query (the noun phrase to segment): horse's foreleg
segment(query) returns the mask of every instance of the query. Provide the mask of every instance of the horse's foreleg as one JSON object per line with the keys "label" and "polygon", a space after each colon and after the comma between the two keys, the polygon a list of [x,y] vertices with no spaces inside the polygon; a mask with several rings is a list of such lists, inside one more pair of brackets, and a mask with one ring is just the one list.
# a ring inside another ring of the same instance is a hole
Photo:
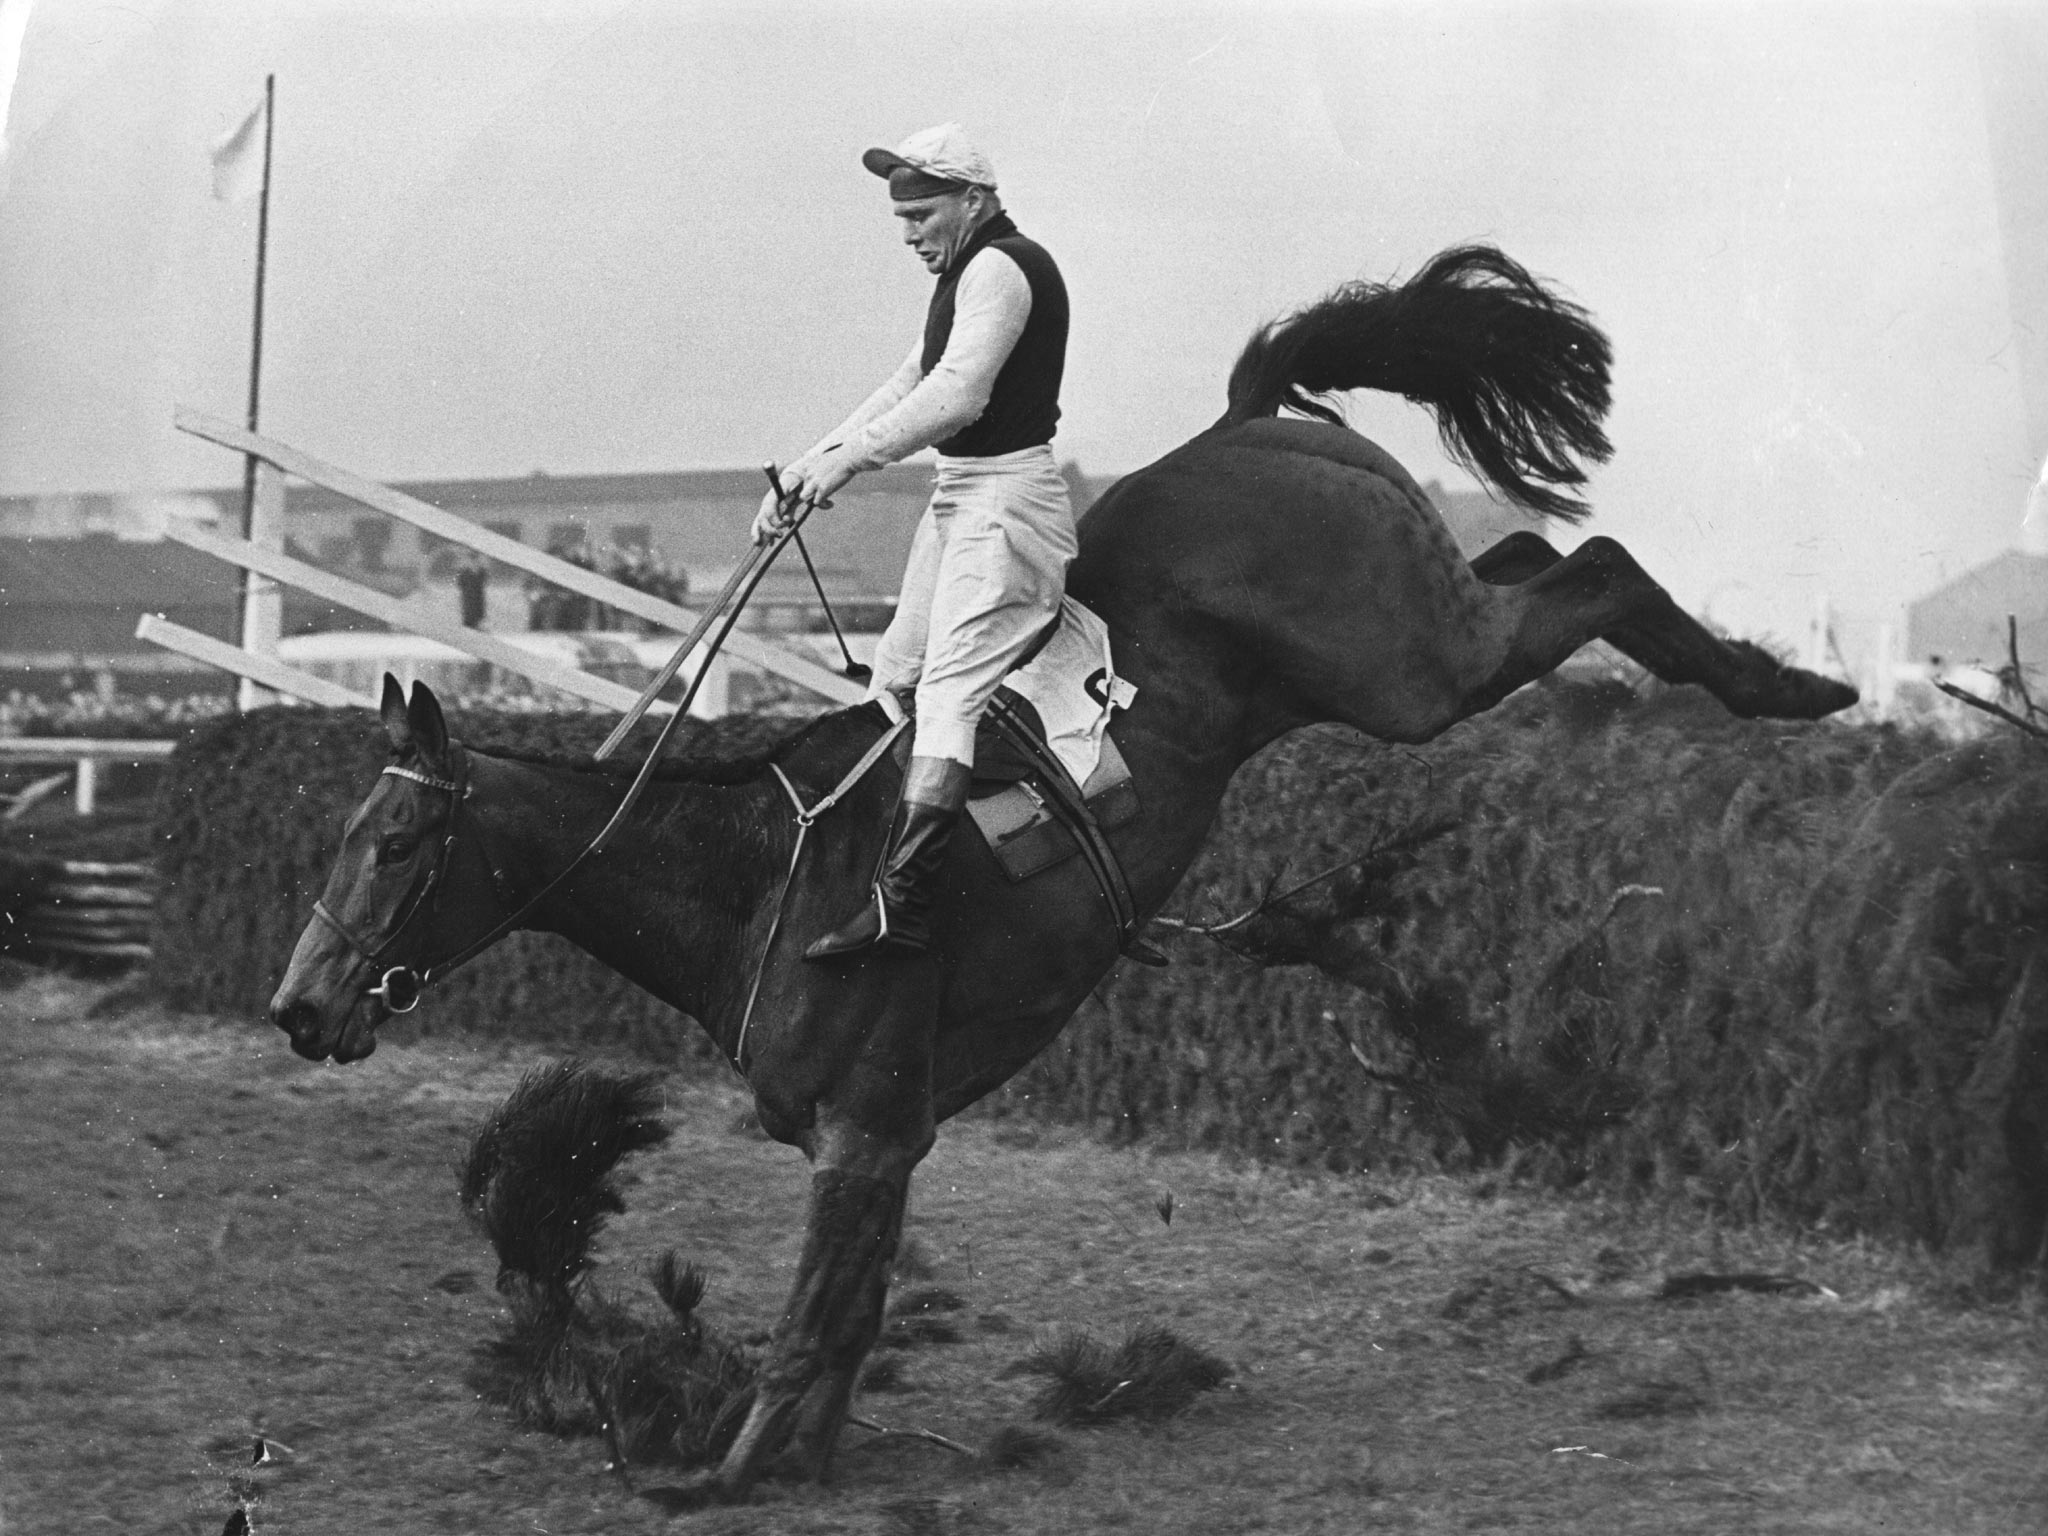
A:
{"label": "horse's foreleg", "polygon": [[1780,662],[1752,642],[1723,640],[1687,613],[1613,540],[1597,537],[1543,568],[1540,557],[1549,548],[1537,537],[1516,535],[1487,551],[1472,567],[1482,580],[1507,589],[1503,595],[1518,615],[1506,658],[1473,700],[1474,710],[1489,707],[1529,681],[1548,674],[1588,640],[1604,639],[1668,683],[1702,685],[1733,713],[1744,718],[1817,719],[1855,703],[1858,693],[1848,685]]}
{"label": "horse's foreleg", "polygon": [[[845,1240],[836,1245],[842,1263],[836,1279],[822,1282],[812,1335],[815,1340],[807,1382],[801,1388],[781,1469],[800,1478],[823,1480],[846,1422],[863,1364],[881,1333],[889,1278],[900,1241],[911,1157],[900,1173],[892,1176],[822,1172],[814,1183],[814,1200],[825,1206],[828,1179],[839,1181],[829,1200]],[[822,1294],[836,1284],[836,1295]]]}
{"label": "horse's foreleg", "polygon": [[880,1333],[889,1271],[899,1242],[909,1174],[916,1158],[906,1156],[897,1170],[856,1171],[843,1166],[822,1168],[814,1173],[806,1238],[794,1286],[757,1381],[754,1402],[736,1440],[708,1482],[707,1491],[728,1499],[744,1494],[778,1452],[789,1444],[788,1470],[816,1479],[826,1472],[862,1364]]}

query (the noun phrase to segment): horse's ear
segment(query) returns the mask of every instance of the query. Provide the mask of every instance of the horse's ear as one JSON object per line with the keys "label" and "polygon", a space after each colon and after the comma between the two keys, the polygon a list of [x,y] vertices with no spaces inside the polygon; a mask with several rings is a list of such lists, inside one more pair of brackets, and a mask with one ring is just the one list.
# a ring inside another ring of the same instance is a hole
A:
{"label": "horse's ear", "polygon": [[448,745],[448,733],[441,706],[431,689],[423,682],[415,682],[406,712],[410,727],[410,735],[423,760],[438,765],[444,761]]}
{"label": "horse's ear", "polygon": [[380,709],[380,716],[393,750],[402,753],[414,744],[414,735],[409,719],[403,688],[393,675],[388,672],[384,675]]}

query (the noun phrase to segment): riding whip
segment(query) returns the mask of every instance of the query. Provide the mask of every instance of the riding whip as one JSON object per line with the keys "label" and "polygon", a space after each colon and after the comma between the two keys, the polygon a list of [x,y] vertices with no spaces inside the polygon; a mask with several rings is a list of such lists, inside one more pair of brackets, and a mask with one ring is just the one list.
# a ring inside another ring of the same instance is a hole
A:
{"label": "riding whip", "polygon": [[[872,669],[853,658],[817,570],[799,533],[794,542],[811,580],[826,618],[842,653],[843,661],[842,674],[852,681],[864,683],[872,678]],[[778,501],[787,499],[776,465],[771,462],[762,466]]]}

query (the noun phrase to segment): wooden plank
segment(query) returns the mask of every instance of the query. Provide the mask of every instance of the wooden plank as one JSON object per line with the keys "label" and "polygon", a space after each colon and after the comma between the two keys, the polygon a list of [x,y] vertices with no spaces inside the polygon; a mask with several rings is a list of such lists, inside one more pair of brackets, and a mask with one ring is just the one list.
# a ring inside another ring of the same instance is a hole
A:
{"label": "wooden plank", "polygon": [[[604,604],[679,633],[689,632],[700,615],[489,530],[474,522],[337,467],[237,424],[180,406],[173,418],[178,429],[216,444],[256,456],[307,481]],[[723,649],[730,655],[818,693],[836,704],[858,703],[865,695],[865,688],[834,671],[737,628],[728,636]]]}
{"label": "wooden plank", "polygon": [[47,939],[31,939],[37,949],[53,954],[100,959],[148,959],[152,953],[148,942],[110,941],[54,937]]}
{"label": "wooden plank", "polygon": [[115,912],[92,909],[30,908],[22,917],[23,925],[32,939],[40,941],[54,938],[113,939],[147,938],[150,931],[151,913],[130,911]]}
{"label": "wooden plank", "polygon": [[136,637],[242,677],[248,677],[280,693],[318,706],[377,708],[377,701],[269,658],[255,657],[235,646],[177,624],[158,615],[145,614],[137,624]]}
{"label": "wooden plank", "polygon": [[172,740],[148,738],[0,737],[0,757],[23,761],[73,761],[83,759],[123,762],[136,762],[170,757],[178,744]]}
{"label": "wooden plank", "polygon": [[133,908],[147,908],[153,903],[153,895],[148,889],[140,887],[76,882],[64,880],[50,882],[42,891],[44,897],[55,903],[82,906]]}
{"label": "wooden plank", "polygon": [[492,634],[448,622],[414,602],[397,599],[287,556],[174,518],[166,524],[166,537],[241,567],[254,570],[406,631],[434,640],[530,680],[614,710],[624,711],[636,701],[636,691],[607,679],[550,663]]}
{"label": "wooden plank", "polygon": [[0,821],[12,822],[25,816],[38,804],[54,795],[73,780],[73,771],[67,770],[59,773],[35,780],[18,793],[5,800],[5,810],[0,812]]}

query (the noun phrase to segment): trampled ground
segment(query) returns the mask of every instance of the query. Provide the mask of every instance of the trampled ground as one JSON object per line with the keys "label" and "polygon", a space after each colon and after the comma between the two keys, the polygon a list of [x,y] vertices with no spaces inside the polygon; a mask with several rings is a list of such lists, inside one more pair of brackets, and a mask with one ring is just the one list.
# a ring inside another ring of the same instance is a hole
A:
{"label": "trampled ground", "polygon": [[[666,1475],[609,1473],[601,1447],[516,1431],[464,1383],[471,1352],[500,1315],[487,1248],[456,1210],[454,1169],[468,1132],[541,1054],[430,1041],[345,1069],[304,1064],[268,1029],[138,1011],[91,1017],[106,989],[36,978],[0,995],[0,1531],[216,1532],[240,1501],[258,1532],[591,1532],[1414,1531],[2035,1533],[2048,1529],[2048,1322],[2037,1302],[1974,1309],[1947,1298],[1937,1266],[1853,1246],[1712,1229],[1697,1219],[1500,1192],[1488,1180],[1313,1179],[1204,1158],[1111,1151],[1074,1132],[972,1123],[949,1127],[917,1180],[910,1229],[931,1284],[959,1293],[958,1341],[900,1351],[900,1388],[862,1396],[862,1416],[982,1446],[1000,1425],[1025,1422],[1037,1378],[1002,1373],[1049,1329],[1161,1321],[1233,1362],[1238,1379],[1165,1427],[1064,1431],[1045,1466],[1003,1472],[923,1442],[850,1428],[832,1488],[767,1488],[748,1506],[670,1518],[635,1490]],[[734,1088],[678,1081],[670,1087],[671,1144],[628,1165],[630,1211],[605,1237],[607,1285],[644,1295],[646,1263],[670,1245],[709,1271],[708,1319],[734,1333],[770,1324],[794,1257],[805,1179],[800,1157],[749,1134]],[[1828,1288],[1819,1298],[1734,1294],[1689,1303],[1655,1299],[1669,1273],[1790,1271]],[[268,1466],[247,1465],[258,1430],[283,1446]]]}

